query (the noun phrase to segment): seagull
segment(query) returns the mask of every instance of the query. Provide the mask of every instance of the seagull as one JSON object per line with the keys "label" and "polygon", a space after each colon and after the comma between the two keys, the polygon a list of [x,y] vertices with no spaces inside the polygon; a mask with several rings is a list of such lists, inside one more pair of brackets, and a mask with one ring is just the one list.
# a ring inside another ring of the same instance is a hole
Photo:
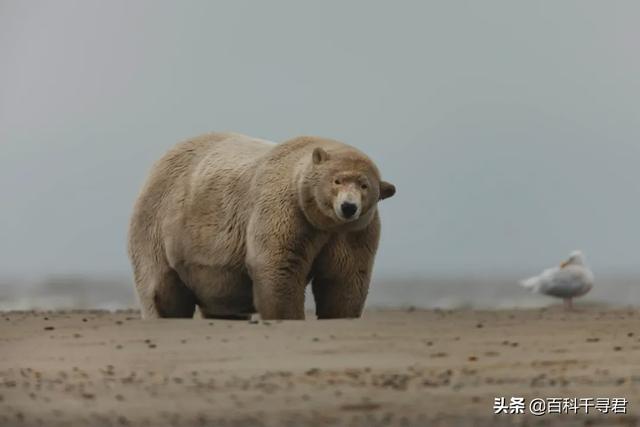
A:
{"label": "seagull", "polygon": [[569,258],[557,267],[545,269],[540,275],[520,281],[519,284],[525,288],[529,289],[533,292],[556,297],[563,299],[565,310],[573,310],[572,299],[583,295],[592,289],[594,281],[594,275],[585,264],[583,252],[576,250],[571,253]]}

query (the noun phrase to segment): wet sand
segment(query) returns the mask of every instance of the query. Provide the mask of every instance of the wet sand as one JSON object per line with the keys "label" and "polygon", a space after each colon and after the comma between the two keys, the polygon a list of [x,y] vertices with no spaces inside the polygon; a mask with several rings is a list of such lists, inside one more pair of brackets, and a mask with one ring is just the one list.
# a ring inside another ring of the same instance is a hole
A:
{"label": "wet sand", "polygon": [[[205,319],[141,321],[136,312],[4,312],[0,318],[0,426],[138,426],[304,426],[345,425],[349,426],[502,425],[636,425],[640,419],[640,309],[585,308],[569,314],[554,306],[548,309],[501,311],[443,310],[367,311],[362,320],[283,322],[213,321]],[[590,414],[493,415],[495,396],[535,398],[559,397],[628,398],[627,414],[602,414],[592,409]]]}

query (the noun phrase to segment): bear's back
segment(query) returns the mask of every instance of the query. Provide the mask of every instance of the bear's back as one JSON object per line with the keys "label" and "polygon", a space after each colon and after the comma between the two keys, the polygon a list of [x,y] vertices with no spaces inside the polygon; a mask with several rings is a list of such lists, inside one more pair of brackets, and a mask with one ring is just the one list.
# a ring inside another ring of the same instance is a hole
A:
{"label": "bear's back", "polygon": [[166,223],[175,224],[183,221],[185,214],[192,221],[198,222],[214,210],[218,210],[218,215],[226,216],[234,214],[231,210],[238,207],[237,200],[232,200],[246,188],[254,169],[251,165],[276,145],[270,142],[235,133],[209,133],[176,144],[154,164],[138,197],[130,225],[130,239],[135,240],[146,239],[153,235],[163,240],[167,237],[165,233],[181,233]]}
{"label": "bear's back", "polygon": [[272,142],[235,133],[225,133],[223,134],[207,134],[185,143],[188,148],[192,144],[199,150],[191,179],[193,183],[203,183],[214,176],[218,179],[234,179],[239,174],[243,173],[273,148],[277,145]]}

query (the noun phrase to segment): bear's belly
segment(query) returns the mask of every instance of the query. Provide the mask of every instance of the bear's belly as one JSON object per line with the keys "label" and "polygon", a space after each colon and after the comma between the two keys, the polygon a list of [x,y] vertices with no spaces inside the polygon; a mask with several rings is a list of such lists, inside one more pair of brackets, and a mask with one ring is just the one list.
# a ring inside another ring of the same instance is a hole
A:
{"label": "bear's belly", "polygon": [[184,283],[194,294],[201,311],[205,317],[244,316],[256,312],[253,304],[252,281],[245,271],[237,270],[221,267],[197,265],[186,265],[179,268],[178,272]]}

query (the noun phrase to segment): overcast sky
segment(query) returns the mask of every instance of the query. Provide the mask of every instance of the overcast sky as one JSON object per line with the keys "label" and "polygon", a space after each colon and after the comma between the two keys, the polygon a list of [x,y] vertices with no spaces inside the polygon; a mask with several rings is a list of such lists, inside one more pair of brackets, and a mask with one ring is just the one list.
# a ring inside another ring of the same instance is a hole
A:
{"label": "overcast sky", "polygon": [[385,178],[398,186],[397,196],[382,203],[383,238],[376,265],[376,276],[534,272],[577,248],[583,248],[597,272],[640,272],[640,54],[640,2],[616,1],[513,2],[507,1],[372,2],[236,1],[0,1],[0,276],[35,276],[53,273],[129,273],[126,246],[127,221],[136,195],[152,162],[175,142],[211,130],[232,130],[280,142],[303,133],[336,138],[358,147],[376,160]]}

